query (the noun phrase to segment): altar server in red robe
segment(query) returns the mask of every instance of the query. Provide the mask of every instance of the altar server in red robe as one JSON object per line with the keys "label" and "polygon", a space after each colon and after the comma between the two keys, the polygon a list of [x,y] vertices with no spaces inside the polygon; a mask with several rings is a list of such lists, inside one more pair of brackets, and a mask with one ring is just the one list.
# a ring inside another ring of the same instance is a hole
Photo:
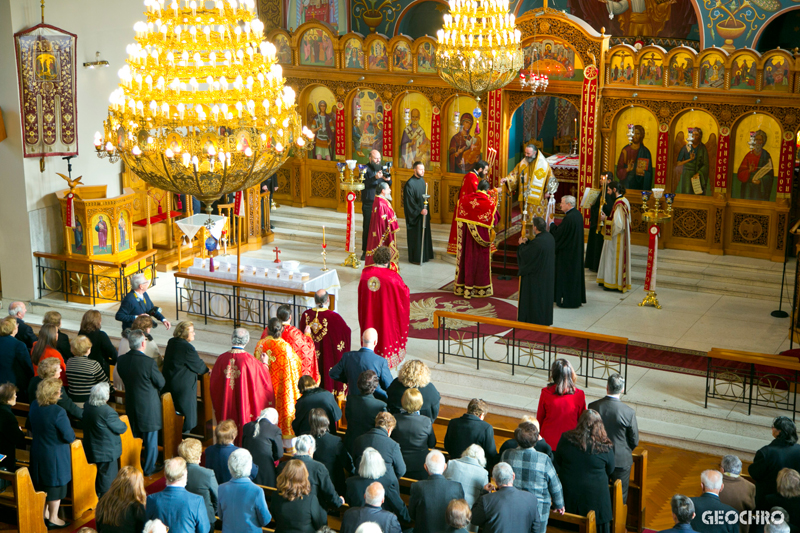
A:
{"label": "altar server in red robe", "polygon": [[488,162],[480,160],[474,164],[473,169],[468,173],[464,177],[460,191],[451,225],[451,229],[449,239],[447,252],[453,255],[457,255],[457,242],[458,236],[456,215],[458,211],[458,205],[462,198],[477,191],[479,182],[487,177],[489,170]]}
{"label": "altar server in red robe", "polygon": [[342,317],[333,310],[328,309],[330,302],[328,293],[324,290],[318,290],[315,295],[315,301],[316,307],[305,311],[300,318],[299,328],[305,332],[310,327],[310,336],[314,343],[319,366],[322,376],[322,385],[324,389],[334,393],[343,393],[345,384],[337,382],[330,378],[329,373],[331,368],[336,365],[344,354],[350,351],[351,339],[351,330]]}
{"label": "altar server in red robe", "polygon": [[[239,435],[243,435],[243,425],[257,419],[262,410],[268,407],[274,407],[274,396],[272,382],[268,367],[244,349],[250,339],[249,333],[244,328],[236,328],[233,332],[231,339],[232,348],[218,357],[211,372],[210,379],[213,406],[217,420],[233,420],[239,429]],[[240,443],[240,437],[237,437],[236,445]]]}
{"label": "altar server in red robe", "polygon": [[463,197],[459,202],[456,217],[459,232],[457,253],[456,274],[453,293],[468,299],[475,297],[490,297],[493,293],[491,270],[491,257],[495,250],[494,239],[494,227],[499,219],[497,212],[498,197],[496,189],[491,189],[487,180],[481,180],[477,191]]}
{"label": "altar server in red robe", "polygon": [[399,224],[391,203],[391,189],[387,182],[379,182],[376,186],[376,195],[371,216],[365,263],[365,266],[371,266],[375,261],[373,256],[378,247],[385,246],[390,250],[391,255],[390,262],[394,265],[393,269],[398,271],[399,263],[399,254],[396,243],[396,234],[399,229]]}
{"label": "altar server in red robe", "polygon": [[390,368],[394,368],[402,362],[405,356],[410,318],[410,291],[399,274],[390,268],[391,252],[387,247],[378,247],[373,254],[375,265],[363,269],[358,290],[358,313],[361,332],[373,327],[378,333],[378,342],[373,351],[386,359]]}
{"label": "altar server in red robe", "polygon": [[[291,306],[287,305],[281,305],[276,312],[276,316],[282,321],[284,328],[281,338],[290,344],[295,353],[300,359],[301,364],[300,375],[308,375],[312,377],[319,386],[320,381],[320,375],[314,342],[310,336],[310,329],[304,333],[299,329],[291,325],[291,317],[292,315]],[[265,328],[261,338],[263,340],[268,334],[268,328]]]}

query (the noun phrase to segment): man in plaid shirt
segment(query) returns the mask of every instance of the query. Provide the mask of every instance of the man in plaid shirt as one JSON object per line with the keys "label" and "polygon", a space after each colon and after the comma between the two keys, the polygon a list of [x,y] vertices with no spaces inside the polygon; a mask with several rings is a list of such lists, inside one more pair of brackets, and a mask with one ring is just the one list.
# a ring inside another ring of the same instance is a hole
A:
{"label": "man in plaid shirt", "polygon": [[515,431],[515,439],[520,447],[505,451],[502,456],[502,461],[508,463],[512,468],[515,474],[514,487],[534,494],[539,502],[539,511],[543,526],[542,531],[546,531],[547,523],[552,502],[554,509],[561,514],[565,513],[564,502],[561,484],[551,460],[548,456],[535,450],[534,445],[539,437],[538,429],[535,424],[528,422],[522,422]]}

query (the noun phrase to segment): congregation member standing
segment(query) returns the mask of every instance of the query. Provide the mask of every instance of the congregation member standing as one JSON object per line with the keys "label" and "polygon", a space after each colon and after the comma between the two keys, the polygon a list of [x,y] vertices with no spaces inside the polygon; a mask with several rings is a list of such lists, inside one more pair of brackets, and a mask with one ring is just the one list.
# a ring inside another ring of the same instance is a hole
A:
{"label": "congregation member standing", "polygon": [[111,342],[107,334],[101,329],[102,325],[102,316],[99,311],[93,309],[86,312],[82,318],[80,326],[79,334],[87,337],[91,342],[91,351],[88,357],[98,362],[107,376],[111,376],[110,366],[117,364],[118,352]]}
{"label": "congregation member standing", "polygon": [[612,482],[617,479],[622,480],[623,503],[627,502],[630,474],[633,463],[632,454],[639,442],[638,425],[634,409],[621,402],[620,396],[624,392],[625,380],[620,374],[616,373],[609,376],[607,382],[607,393],[606,397],[591,403],[588,408],[597,411],[601,416],[607,435],[614,444],[615,458],[615,469],[610,477]]}
{"label": "congregation member standing", "polygon": [[492,471],[495,491],[482,495],[472,508],[472,525],[479,526],[484,533],[515,533],[519,532],[546,533],[541,522],[538,501],[532,493],[517,489],[513,486],[515,475],[510,465],[502,462],[495,465]]}
{"label": "congregation member standing", "polygon": [[772,435],[773,439],[768,445],[763,447],[756,452],[753,462],[748,469],[749,474],[756,484],[756,508],[760,510],[768,510],[766,503],[767,496],[777,493],[777,475],[784,468],[790,468],[800,471],[800,448],[795,424],[790,417],[779,416],[774,419],[772,426]]}
{"label": "congregation member standing", "polygon": [[602,204],[602,211],[606,217],[610,217],[615,198],[607,193],[607,184],[613,180],[613,172],[608,171],[600,174],[600,192],[590,208],[589,226],[584,264],[585,268],[593,272],[597,272],[600,262],[604,240],[602,231],[599,227],[600,222],[601,202]]}
{"label": "congregation member standing", "polygon": [[674,523],[674,527],[660,532],[661,533],[693,533],[691,522],[695,515],[695,510],[694,505],[691,499],[684,495],[676,494],[671,499],[671,510]]}
{"label": "congregation member standing", "polygon": [[282,321],[276,317],[272,317],[268,323],[269,335],[258,343],[255,350],[255,357],[268,365],[273,387],[275,399],[275,407],[279,415],[279,423],[284,439],[288,441],[294,437],[292,423],[295,417],[295,405],[300,395],[297,386],[300,376],[301,362],[289,344],[282,337],[284,327]]}
{"label": "congregation member standing", "polygon": [[178,454],[186,461],[187,469],[187,477],[186,490],[203,498],[210,525],[210,533],[213,533],[218,509],[218,484],[215,474],[211,469],[200,466],[200,462],[202,455],[202,445],[198,439],[190,438],[182,441],[178,447]]}
{"label": "congregation member standing", "polygon": [[352,453],[355,440],[374,427],[376,415],[387,410],[385,402],[374,395],[377,389],[378,381],[377,376],[373,370],[365,370],[359,377],[357,383],[358,394],[349,394],[345,407],[345,417],[347,421],[347,429],[344,442],[347,450]]}
{"label": "congregation member standing", "polygon": [[601,212],[601,219],[604,223],[603,230],[604,240],[603,249],[597,276],[597,283],[604,286],[608,290],[618,290],[624,293],[631,289],[631,254],[630,227],[631,223],[630,204],[624,196],[626,189],[620,182],[614,181],[607,186],[607,192],[615,197],[610,217]]}
{"label": "congregation member standing", "polygon": [[364,178],[364,188],[361,193],[362,211],[363,224],[362,227],[362,252],[361,261],[365,261],[370,231],[371,218],[376,192],[376,185],[379,183],[385,183],[391,186],[392,182],[391,177],[384,176],[381,164],[381,154],[376,150],[372,150],[369,155],[369,162],[367,163]]}
{"label": "congregation member standing", "polygon": [[261,533],[263,528],[269,524],[272,517],[267,505],[263,489],[252,482],[250,478],[253,465],[252,457],[248,451],[243,449],[238,449],[231,454],[228,460],[228,466],[232,480],[219,486],[219,517],[222,522],[222,533]]}
{"label": "congregation member standing", "polygon": [[32,351],[33,345],[37,341],[37,336],[35,335],[31,326],[25,323],[24,318],[27,312],[26,305],[22,302],[16,301],[9,304],[8,315],[14,318],[18,326],[15,337],[26,345],[28,352]]}
{"label": "congregation member standing", "polygon": [[295,435],[310,434],[310,429],[309,414],[313,409],[318,408],[323,410],[334,424],[341,419],[342,413],[340,408],[333,394],[319,387],[312,376],[308,375],[303,375],[300,379],[298,385],[298,389],[301,395],[296,404],[296,415],[292,425]]}
{"label": "congregation member standing", "polygon": [[436,438],[430,418],[421,415],[420,411],[423,401],[421,393],[416,388],[406,390],[403,396],[401,411],[395,415],[396,425],[391,437],[399,444],[407,468],[406,477],[417,480],[426,479],[428,475],[425,468],[425,462],[429,449],[436,446]]}
{"label": "congregation member standing", "polygon": [[430,217],[424,196],[427,195],[427,185],[424,179],[425,168],[422,162],[416,160],[412,166],[414,173],[407,181],[403,188],[403,204],[407,230],[407,238],[409,258],[409,262],[416,265],[420,265],[433,259],[434,255],[432,243]]}
{"label": "congregation member standing", "polygon": [[[320,462],[313,458],[316,451],[314,438],[309,435],[300,435],[295,442],[295,453],[292,458],[303,463],[308,474],[308,479],[311,486],[311,495],[319,500],[319,504],[324,508],[337,508],[344,504],[345,499],[339,496],[333,485],[327,468]],[[278,472],[278,479],[287,466],[287,462],[283,462],[279,465]]]}
{"label": "congregation member standing", "polygon": [[172,533],[208,533],[210,526],[203,498],[186,490],[188,475],[186,463],[182,457],[174,457],[164,462],[164,473],[167,485],[162,491],[147,495],[146,514],[148,520],[159,519],[167,526]]}
{"label": "congregation member standing", "polygon": [[28,397],[28,386],[34,375],[34,371],[29,351],[26,347],[25,343],[15,337],[18,329],[18,323],[14,317],[9,316],[0,321],[0,383],[11,383],[16,385],[19,390],[20,401],[30,403],[33,399]]}
{"label": "congregation member standing", "polygon": [[388,399],[387,404],[390,412],[394,414],[399,413],[402,408],[402,397],[409,388],[415,388],[421,393],[423,402],[419,410],[420,414],[426,416],[433,422],[438,417],[441,397],[438,391],[431,381],[430,368],[421,360],[408,360],[399,367],[398,375],[388,387],[387,392]]}
{"label": "congregation member standing", "polygon": [[[301,376],[308,375],[312,377],[316,383],[320,383],[320,376],[315,346],[313,341],[310,337],[310,328],[303,332],[291,325],[292,315],[292,306],[285,304],[279,307],[276,312],[276,317],[282,321],[283,329],[281,338],[289,343],[295,353],[300,360],[301,364],[300,373]],[[261,338],[263,339],[268,333],[268,328],[265,328]]]}
{"label": "congregation member standing", "polygon": [[555,452],[562,434],[575,428],[581,415],[586,410],[585,395],[575,384],[577,377],[571,364],[565,359],[557,359],[551,366],[550,378],[551,383],[541,391],[536,415],[540,428],[540,434],[551,446]]}
{"label": "congregation member standing", "polygon": [[399,270],[399,253],[396,240],[399,229],[399,223],[392,205],[390,184],[380,181],[376,186],[376,194],[371,216],[366,254],[365,268],[377,263],[373,255],[380,248],[385,246],[390,253],[387,265],[391,264],[391,268],[395,271]]}
{"label": "congregation member standing", "polygon": [[[467,195],[476,192],[480,181],[488,178],[489,167],[486,161],[480,160],[475,163],[470,171],[464,176],[456,204],[454,212],[458,212],[458,202]],[[447,254],[456,255],[457,251],[458,230],[456,217],[454,215],[451,222],[450,237],[449,235]]]}
{"label": "congregation member standing", "polygon": [[488,410],[486,402],[481,399],[472,399],[469,403],[465,414],[458,418],[451,419],[448,425],[444,441],[444,447],[450,457],[459,457],[471,444],[476,444],[482,447],[485,453],[487,463],[491,465],[496,461],[497,453],[493,426],[484,420]]}
{"label": "congregation member standing", "polygon": [[38,365],[43,361],[49,358],[58,359],[61,370],[61,380],[65,387],[68,383],[66,375],[66,365],[60,353],[56,348],[57,338],[57,328],[52,325],[47,325],[41,327],[38,333],[38,338],[34,345],[30,355],[33,364],[34,372],[38,375]]}
{"label": "congregation member standing", "polygon": [[271,499],[272,511],[275,521],[275,533],[316,533],[319,529],[327,524],[327,515],[317,498],[313,496],[309,475],[305,464],[301,461],[294,459],[284,463],[284,468],[278,477],[277,484],[278,493]]}
{"label": "congregation member standing", "polygon": [[315,294],[315,307],[307,310],[302,314],[298,328],[304,331],[310,330],[309,334],[314,343],[316,352],[319,359],[318,365],[322,379],[322,387],[333,393],[341,393],[345,388],[330,376],[330,370],[340,361],[344,354],[350,351],[351,341],[351,331],[342,316],[335,311],[328,308],[330,304],[330,298],[327,291],[320,289]]}
{"label": "congregation member standing", "polygon": [[[19,422],[11,408],[16,405],[17,401],[18,389],[13,383],[3,383],[0,387],[0,435],[3,435],[3,439],[0,439],[0,452],[4,457],[0,463],[0,469],[10,472],[14,472],[17,468],[16,457],[16,451],[18,447],[22,449],[25,443],[25,435],[19,425]],[[0,481],[0,488],[4,489],[3,483],[6,481]]]}
{"label": "congregation member standing", "polygon": [[[755,485],[749,481],[741,477],[742,461],[736,455],[724,455],[720,463],[720,471],[723,475],[724,490],[719,493],[721,502],[734,508],[738,512],[755,510],[755,496],[756,492]],[[789,498],[785,500],[778,495],[779,500],[775,501],[770,498],[766,499],[769,507],[779,506],[790,511],[790,518],[794,512],[796,522],[800,523],[800,475],[790,469],[783,469],[778,473],[777,486],[780,494],[782,482],[786,485],[786,474],[794,472],[790,490],[794,495],[794,509],[789,510],[787,506]],[[740,533],[748,533],[751,525],[744,523],[740,523],[739,528]]]}
{"label": "congregation member standing", "polygon": [[[31,400],[31,404],[36,398],[36,391],[38,386],[41,381],[51,378],[60,379],[62,373],[59,360],[55,358],[47,358],[42,361],[38,368],[38,375],[33,377],[30,382],[28,388],[28,395]],[[77,422],[76,427],[80,426],[80,421],[83,416],[83,409],[77,406],[70,398],[66,388],[62,386],[62,393],[57,403],[60,406],[65,410],[71,419]]]}
{"label": "congregation member standing", "polygon": [[60,313],[56,311],[49,311],[44,314],[42,325],[54,325],[57,329],[57,349],[61,354],[65,362],[68,362],[72,355],[70,347],[70,340],[67,334],[62,331],[62,317]]}
{"label": "congregation member standing", "polygon": [[378,383],[374,392],[375,397],[385,402],[387,401],[387,391],[392,383],[392,375],[387,360],[376,354],[374,350],[378,342],[378,334],[374,328],[368,328],[362,331],[361,340],[361,350],[345,353],[342,358],[329,372],[331,378],[337,382],[346,384],[348,396],[359,394],[358,382],[362,373],[368,370],[372,371],[377,375]]}
{"label": "congregation member standing", "polygon": [[464,492],[462,486],[457,482],[446,479],[443,475],[447,467],[443,454],[437,450],[432,450],[427,455],[424,467],[428,474],[428,478],[412,484],[409,505],[409,512],[411,517],[415,522],[414,533],[437,533],[446,530],[446,513],[447,507],[451,500],[464,498]]}
{"label": "congregation member standing", "polygon": [[253,481],[260,485],[274,487],[277,479],[276,464],[284,455],[284,448],[281,430],[277,425],[279,419],[277,411],[273,408],[268,408],[263,410],[256,420],[244,425],[242,443],[242,447],[250,452],[255,466],[258,472]]}
{"label": "congregation member standing", "polygon": [[155,306],[146,292],[151,283],[142,272],[137,272],[130,277],[131,291],[124,297],[116,314],[115,319],[120,322],[123,330],[131,328],[134,321],[137,316],[152,316],[163,324],[168,331],[171,326],[170,322],[164,317],[159,308]]}
{"label": "congregation member standing", "polygon": [[555,288],[555,239],[546,229],[545,220],[540,217],[535,217],[532,221],[534,238],[529,240],[525,237],[520,237],[517,253],[519,264],[520,286],[518,316],[517,321],[548,326],[553,324],[553,307]]}
{"label": "congregation member standing", "polygon": [[110,394],[110,386],[106,382],[97,384],[92,388],[84,410],[83,419],[83,428],[84,432],[83,441],[87,460],[97,466],[97,472],[95,484],[97,494],[99,498],[109,490],[118,472],[118,461],[122,453],[122,446],[120,436],[127,431],[127,425],[120,418],[115,409],[108,405]]}
{"label": "congregation member standing", "polygon": [[69,396],[77,406],[83,408],[85,403],[89,398],[92,388],[99,383],[105,383],[110,385],[109,378],[103,370],[101,364],[88,357],[91,350],[91,343],[87,337],[79,335],[71,342],[71,348],[73,355],[67,362],[66,369]]}
{"label": "congregation member standing", "polygon": [[197,424],[197,391],[198,377],[210,371],[191,343],[195,340],[195,331],[193,323],[189,321],[179,323],[167,345],[164,358],[163,373],[166,384],[164,390],[172,394],[176,410],[180,414],[184,416],[183,433],[189,433]]}
{"label": "congregation member standing", "polygon": [[462,296],[466,299],[493,296],[493,284],[491,271],[492,255],[496,250],[494,242],[494,227],[500,219],[497,212],[498,200],[498,190],[491,189],[487,180],[481,180],[476,192],[465,195],[458,203],[458,210],[455,214],[458,234],[456,261],[456,271],[453,291],[455,295]]}
{"label": "congregation member standing", "polygon": [[580,211],[576,207],[576,200],[574,196],[564,195],[561,199],[561,209],[565,214],[560,224],[550,223],[550,233],[554,236],[555,244],[556,275],[555,280],[555,304],[563,308],[577,308],[586,302],[585,279],[583,258],[584,252],[584,240],[583,217]]}

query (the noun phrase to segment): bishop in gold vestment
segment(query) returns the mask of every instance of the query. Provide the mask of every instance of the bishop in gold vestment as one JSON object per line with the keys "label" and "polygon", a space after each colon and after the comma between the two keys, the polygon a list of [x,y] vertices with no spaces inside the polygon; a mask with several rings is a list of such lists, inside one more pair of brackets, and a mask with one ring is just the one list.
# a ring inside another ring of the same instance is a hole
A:
{"label": "bishop in gold vestment", "polygon": [[[524,214],[527,226],[526,233],[528,238],[533,238],[531,220],[538,215],[548,221],[554,213],[555,207],[555,201],[552,196],[557,190],[559,184],[552,170],[543,154],[534,145],[528,145],[524,150],[525,157],[519,162],[510,175],[502,180],[513,194],[519,191],[519,198],[520,208]],[[546,198],[549,193],[550,199]]]}

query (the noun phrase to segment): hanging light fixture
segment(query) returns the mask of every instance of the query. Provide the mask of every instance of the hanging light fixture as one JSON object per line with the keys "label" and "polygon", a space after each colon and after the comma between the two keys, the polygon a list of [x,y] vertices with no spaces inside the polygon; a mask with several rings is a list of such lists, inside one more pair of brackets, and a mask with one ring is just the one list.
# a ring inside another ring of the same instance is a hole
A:
{"label": "hanging light fixture", "polygon": [[223,195],[253,186],[273,174],[287,160],[291,147],[307,151],[315,134],[303,126],[295,107],[295,92],[285,84],[274,45],[263,40],[263,23],[255,17],[255,0],[170,0],[144,0],[146,20],[134,24],[136,43],[128,46],[127,64],[119,71],[120,85],[112,94],[103,133],[95,133],[95,145],[98,156],[115,162],[120,159],[145,182],[161,189],[192,195],[205,203],[209,212],[211,203]]}
{"label": "hanging light fixture", "polygon": [[438,45],[435,56],[436,66],[441,77],[448,83],[457,89],[472,95],[478,99],[487,92],[503,87],[513,80],[523,65],[523,56],[520,46],[521,33],[515,28],[515,16],[508,13],[509,0],[450,0],[450,13],[444,16],[444,26],[438,33]]}

